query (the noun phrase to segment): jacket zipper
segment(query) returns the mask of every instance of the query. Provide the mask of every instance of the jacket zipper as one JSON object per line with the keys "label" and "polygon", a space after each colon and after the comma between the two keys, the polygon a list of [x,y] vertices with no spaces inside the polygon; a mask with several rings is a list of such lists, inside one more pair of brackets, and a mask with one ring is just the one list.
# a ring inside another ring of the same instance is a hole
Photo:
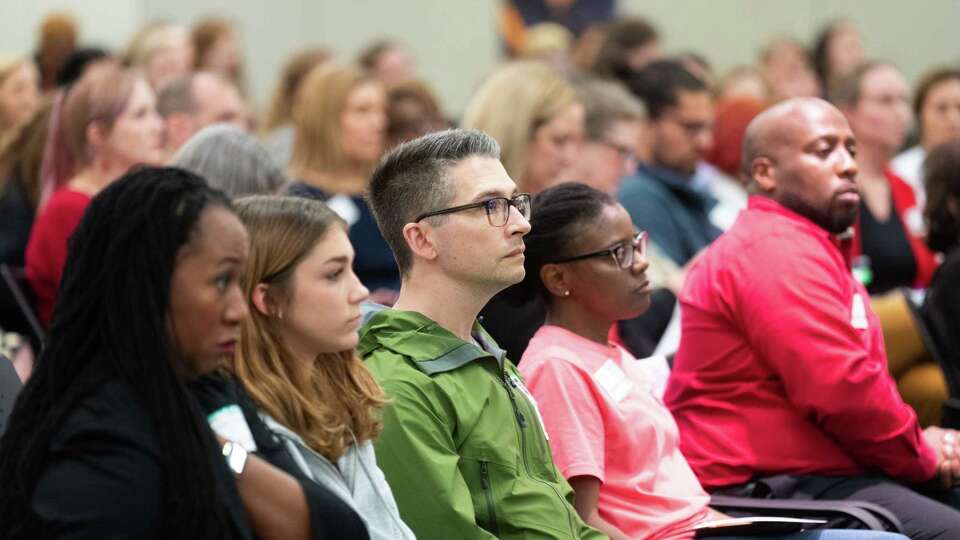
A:
{"label": "jacket zipper", "polygon": [[488,530],[494,535],[499,537],[499,531],[494,502],[494,499],[489,475],[488,462],[484,461],[480,461],[481,486],[484,492],[486,502],[489,525]]}
{"label": "jacket zipper", "polygon": [[[525,439],[523,429],[527,428],[527,422],[519,407],[518,403],[505,374],[501,367],[498,374],[501,382],[509,397],[519,425],[521,429],[519,433],[522,461],[527,474],[533,479],[546,485],[553,491],[564,506],[568,506],[566,500],[556,488],[555,486],[550,483],[535,477],[532,473],[527,459]],[[566,510],[572,538],[580,538],[575,525],[575,521],[570,513],[570,509],[566,507]]]}

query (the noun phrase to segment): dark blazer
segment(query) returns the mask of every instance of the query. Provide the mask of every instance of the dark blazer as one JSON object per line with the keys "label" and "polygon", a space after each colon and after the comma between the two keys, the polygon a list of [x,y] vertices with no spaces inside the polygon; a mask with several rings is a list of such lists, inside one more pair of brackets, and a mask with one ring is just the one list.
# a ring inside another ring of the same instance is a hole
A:
{"label": "dark blazer", "polygon": [[[51,538],[159,538],[163,516],[163,495],[164,473],[157,450],[158,442],[153,423],[123,382],[111,381],[100,386],[67,418],[50,443],[48,464],[35,490],[31,507]],[[357,514],[328,490],[302,476],[292,459],[268,433],[255,413],[249,414],[244,410],[258,447],[258,455],[297,477],[306,493],[314,539],[368,539],[365,527]],[[232,538],[252,539],[256,537],[244,511],[232,474],[221,457],[216,473],[221,489],[222,501],[231,526]],[[193,468],[199,464],[182,464]]]}

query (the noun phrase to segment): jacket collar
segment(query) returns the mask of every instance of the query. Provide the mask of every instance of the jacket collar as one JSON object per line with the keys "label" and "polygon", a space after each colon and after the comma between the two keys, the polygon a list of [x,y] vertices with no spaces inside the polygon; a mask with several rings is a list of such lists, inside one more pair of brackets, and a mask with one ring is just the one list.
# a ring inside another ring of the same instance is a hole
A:
{"label": "jacket collar", "polygon": [[643,164],[638,167],[638,173],[659,182],[676,196],[687,200],[701,208],[704,212],[708,212],[717,204],[717,200],[705,190],[697,188],[694,184],[694,175],[684,175],[672,169],[652,164]]}
{"label": "jacket collar", "polygon": [[505,353],[476,321],[473,326],[472,335],[480,346],[462,340],[434,321],[417,312],[385,309],[374,314],[360,332],[360,342],[358,346],[358,353],[365,358],[380,347],[411,359],[417,368],[429,375],[455,370],[473,361],[485,358],[493,358],[503,370]]}

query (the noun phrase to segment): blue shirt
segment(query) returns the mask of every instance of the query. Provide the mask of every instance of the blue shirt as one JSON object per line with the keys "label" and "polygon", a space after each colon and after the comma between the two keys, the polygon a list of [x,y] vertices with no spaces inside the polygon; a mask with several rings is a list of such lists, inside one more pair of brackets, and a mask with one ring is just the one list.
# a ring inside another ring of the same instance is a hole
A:
{"label": "blue shirt", "polygon": [[651,241],[666,255],[679,265],[683,265],[721,234],[721,230],[709,221],[709,212],[717,202],[712,196],[693,187],[690,179],[672,170],[652,165],[641,165],[635,175],[624,179],[619,190],[618,199],[630,215],[636,227],[647,232]]}
{"label": "blue shirt", "polygon": [[352,244],[356,253],[353,268],[363,285],[371,291],[383,288],[399,290],[400,284],[399,272],[392,252],[381,233],[370,208],[363,196],[353,195],[331,195],[321,189],[302,182],[294,182],[288,188],[286,194],[319,200],[325,202],[347,222],[349,227],[348,237]]}

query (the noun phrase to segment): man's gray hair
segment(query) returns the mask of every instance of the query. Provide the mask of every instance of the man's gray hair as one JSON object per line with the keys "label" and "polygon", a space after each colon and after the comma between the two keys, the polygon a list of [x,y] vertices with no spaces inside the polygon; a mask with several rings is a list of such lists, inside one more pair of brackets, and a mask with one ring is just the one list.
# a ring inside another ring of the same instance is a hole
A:
{"label": "man's gray hair", "polygon": [[631,94],[621,84],[605,80],[592,78],[575,82],[575,87],[585,110],[585,135],[588,140],[604,140],[611,125],[618,121],[642,121],[646,119],[646,110],[642,102]]}
{"label": "man's gray hair", "polygon": [[214,124],[203,129],[190,138],[174,156],[171,165],[184,168],[206,179],[209,185],[225,192],[229,197],[234,198],[247,195],[276,193],[287,182],[287,178],[268,153],[253,136],[234,126],[226,124]]}

